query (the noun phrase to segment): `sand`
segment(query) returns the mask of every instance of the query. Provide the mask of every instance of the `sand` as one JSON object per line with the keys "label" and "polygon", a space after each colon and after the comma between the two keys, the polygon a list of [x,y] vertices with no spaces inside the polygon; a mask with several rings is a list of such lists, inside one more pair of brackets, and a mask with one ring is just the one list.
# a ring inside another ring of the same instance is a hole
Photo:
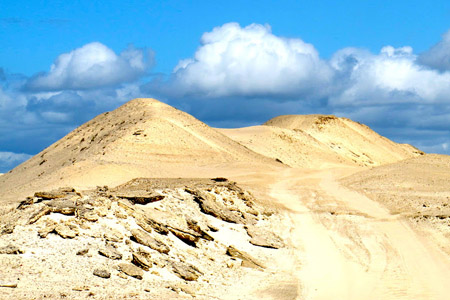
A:
{"label": "sand", "polygon": [[[235,181],[245,190],[254,195],[254,202],[266,216],[257,220],[256,225],[269,228],[283,240],[284,247],[274,250],[260,249],[249,243],[250,239],[241,225],[230,225],[209,219],[221,226],[217,238],[223,247],[234,243],[251,254],[268,267],[265,271],[256,271],[231,264],[225,276],[208,275],[195,284],[170,277],[173,282],[183,284],[185,291],[201,285],[197,292],[187,293],[178,288],[162,290],[169,297],[204,299],[362,299],[447,299],[450,273],[449,188],[450,160],[448,156],[426,154],[409,145],[398,144],[379,135],[366,126],[344,118],[317,115],[303,116],[280,116],[260,126],[235,129],[213,129],[189,115],[153,99],[136,99],[114,111],[100,116],[85,124],[0,179],[0,194],[3,204],[0,221],[13,212],[19,202],[36,191],[69,185],[81,190],[103,185],[118,186],[136,177],[165,178],[187,178],[183,182],[192,182],[192,178],[225,177]],[[120,298],[159,297],[145,291],[147,278],[140,283],[127,279],[134,292],[127,288],[115,272],[104,286],[96,279],[90,283],[86,273],[84,283],[93,293],[92,299],[102,299],[100,291],[107,286],[109,292],[116,290]],[[34,236],[36,228],[24,226],[23,230],[0,236],[0,244],[29,239],[37,248],[45,246]],[[179,255],[204,267],[203,247],[186,252],[174,239],[171,244]],[[165,194],[177,201],[189,201],[171,185],[167,183]],[[218,271],[226,261],[220,251],[215,253]],[[25,274],[28,270],[13,263],[15,273]],[[56,267],[52,272],[68,276],[67,272]],[[52,279],[55,285],[65,277],[56,275]],[[48,264],[59,261],[60,257],[49,258]],[[73,243],[86,241],[77,236]],[[59,251],[56,239],[51,246]],[[20,284],[13,293],[20,294]],[[9,293],[0,287],[3,296]],[[8,277],[5,270],[0,277]],[[178,206],[171,206],[175,212]]]}

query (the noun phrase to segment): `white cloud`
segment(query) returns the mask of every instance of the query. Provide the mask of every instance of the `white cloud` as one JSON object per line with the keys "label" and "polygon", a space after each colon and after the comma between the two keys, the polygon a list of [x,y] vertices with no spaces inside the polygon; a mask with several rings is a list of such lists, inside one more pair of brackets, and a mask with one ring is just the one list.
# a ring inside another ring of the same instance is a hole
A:
{"label": "white cloud", "polygon": [[442,40],[427,51],[423,53],[419,56],[419,62],[425,65],[438,70],[443,71],[450,71],[450,30],[442,35]]}
{"label": "white cloud", "polygon": [[146,72],[151,63],[151,53],[145,50],[130,47],[118,55],[112,50],[106,46],[98,42],[94,42],[85,45],[68,53],[61,54],[55,61],[51,67],[49,72],[37,75],[30,79],[27,86],[30,90],[42,90],[47,91],[73,89],[86,89],[103,87],[131,81],[135,80]]}
{"label": "white cloud", "polygon": [[280,96],[322,94],[331,80],[333,74],[331,69],[326,62],[322,61],[313,45],[304,42],[300,39],[278,37],[271,33],[270,27],[257,24],[253,24],[243,28],[238,23],[228,23],[214,29],[210,32],[204,33],[201,39],[201,45],[192,58],[181,60],[174,70],[170,91],[178,96],[195,95],[206,97],[249,96]]}
{"label": "white cloud", "polygon": [[411,47],[394,48],[390,46],[386,46],[376,55],[357,49],[348,48],[338,51],[329,62],[337,71],[346,70],[345,86],[340,93],[330,96],[331,105],[359,105],[411,103],[431,104],[450,101],[450,72],[440,73],[422,66],[416,62],[416,58]]}
{"label": "white cloud", "polygon": [[[337,51],[329,61],[321,59],[315,47],[299,39],[279,37],[273,34],[269,26],[254,24],[243,27],[236,23],[228,23],[203,34],[200,46],[192,57],[180,61],[174,69],[170,82],[158,87],[166,97],[189,98],[195,97],[204,98],[253,97],[279,100],[287,97],[301,101],[315,99],[328,99],[330,105],[371,105],[391,103],[418,103],[425,104],[450,102],[450,72],[440,72],[418,63],[418,59],[410,46],[396,48],[386,45],[377,55],[363,49],[347,48]],[[430,50],[441,48],[448,42],[447,53],[450,65],[450,31],[444,37],[443,41]]]}

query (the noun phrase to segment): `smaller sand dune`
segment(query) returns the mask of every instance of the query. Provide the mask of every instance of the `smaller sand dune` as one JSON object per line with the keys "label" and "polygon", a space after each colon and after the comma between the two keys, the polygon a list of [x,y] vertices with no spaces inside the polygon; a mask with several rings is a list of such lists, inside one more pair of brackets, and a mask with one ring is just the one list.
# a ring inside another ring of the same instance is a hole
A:
{"label": "smaller sand dune", "polygon": [[221,129],[220,131],[224,134],[252,150],[271,158],[276,159],[292,167],[313,168],[323,168],[346,164],[351,164],[350,160],[341,156],[310,135],[303,132],[271,126],[261,125],[263,126],[254,126],[245,128],[229,129]]}
{"label": "smaller sand dune", "polygon": [[284,115],[270,120],[261,126],[233,129],[221,129],[222,133],[260,154],[279,160],[292,167],[319,169],[344,165],[353,166],[373,167],[421,155],[424,153],[410,145],[396,143],[378,134],[365,125],[343,118],[338,118],[334,116],[318,115]]}

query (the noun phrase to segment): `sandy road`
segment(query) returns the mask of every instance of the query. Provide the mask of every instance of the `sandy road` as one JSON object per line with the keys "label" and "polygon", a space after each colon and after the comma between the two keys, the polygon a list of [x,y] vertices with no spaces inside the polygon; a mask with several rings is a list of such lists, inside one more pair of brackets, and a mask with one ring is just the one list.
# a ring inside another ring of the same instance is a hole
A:
{"label": "sandy road", "polygon": [[419,235],[410,228],[406,220],[390,214],[388,210],[363,195],[340,186],[336,180],[338,173],[331,171],[304,172],[304,170],[290,169],[276,176],[276,181],[271,185],[270,196],[292,210],[287,213],[292,223],[291,241],[302,265],[293,268],[303,286],[302,299],[449,299],[450,279],[450,259],[424,237]]}

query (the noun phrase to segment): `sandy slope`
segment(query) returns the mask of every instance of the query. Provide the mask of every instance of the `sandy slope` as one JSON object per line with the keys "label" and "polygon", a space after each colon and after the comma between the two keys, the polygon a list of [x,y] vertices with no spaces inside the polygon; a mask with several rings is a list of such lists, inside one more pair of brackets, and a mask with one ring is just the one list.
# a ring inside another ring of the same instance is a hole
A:
{"label": "sandy slope", "polygon": [[112,111],[100,115],[76,129],[62,139],[0,178],[0,198],[14,200],[29,195],[37,189],[47,189],[60,186],[68,185],[83,189],[103,185],[115,186],[136,177],[211,177],[222,175],[224,170],[234,171],[255,165],[264,165],[268,167],[283,167],[279,163],[253,152],[191,116],[168,105],[153,99],[135,99]]}
{"label": "sandy slope", "polygon": [[341,156],[325,145],[317,140],[312,136],[303,132],[278,127],[262,125],[243,128],[231,129],[220,129],[221,132],[236,141],[256,152],[272,158],[281,160],[283,163],[293,167],[316,168],[323,168],[346,164],[353,164],[353,161]]}
{"label": "sandy slope", "polygon": [[[263,125],[267,125],[292,130],[303,136],[300,140],[306,140],[307,145],[310,144],[311,137],[317,141],[312,144],[320,143],[323,153],[333,152],[344,162],[349,162],[355,165],[366,166],[371,167],[393,162],[423,154],[421,151],[409,145],[403,144],[398,144],[378,134],[365,125],[355,122],[345,118],[338,118],[334,116],[316,115],[287,115],[277,117],[268,121]],[[293,135],[293,139],[298,139],[298,135]],[[312,161],[316,158],[312,155]]]}
{"label": "sandy slope", "polygon": [[370,199],[356,192],[351,191],[339,185],[335,178],[344,171],[308,171],[293,169],[284,171],[271,186],[271,196],[291,209],[287,214],[292,222],[292,247],[297,250],[303,265],[298,265],[295,271],[303,286],[303,294],[300,299],[448,299],[446,287],[450,285],[448,275],[450,271],[450,258],[441,252],[425,237],[412,230],[406,219],[393,215],[386,209]]}
{"label": "sandy slope", "polygon": [[398,162],[355,174],[342,180],[344,185],[361,192],[385,206],[393,213],[403,215],[416,224],[415,228],[424,232],[436,242],[445,251],[450,255],[450,157],[445,155],[426,155],[420,157]]}

